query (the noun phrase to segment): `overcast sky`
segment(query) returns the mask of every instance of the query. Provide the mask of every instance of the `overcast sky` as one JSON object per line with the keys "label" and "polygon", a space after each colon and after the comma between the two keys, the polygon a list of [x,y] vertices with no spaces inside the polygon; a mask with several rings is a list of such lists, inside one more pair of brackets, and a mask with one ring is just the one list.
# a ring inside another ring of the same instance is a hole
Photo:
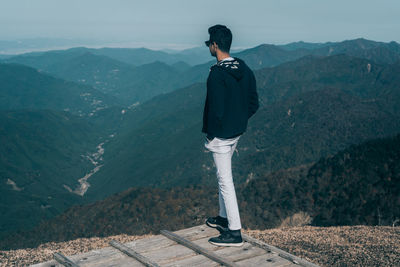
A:
{"label": "overcast sky", "polygon": [[185,0],[64,0],[1,0],[0,9],[0,40],[43,37],[50,38],[76,38],[93,39],[106,43],[121,43],[132,46],[143,46],[151,48],[184,48],[202,45],[208,37],[207,31],[208,27],[218,23],[227,25],[234,34],[233,47],[251,47],[263,43],[280,44],[298,41],[315,42],[340,41],[362,37],[368,39],[387,42],[392,40],[400,42],[400,0],[252,0]]}

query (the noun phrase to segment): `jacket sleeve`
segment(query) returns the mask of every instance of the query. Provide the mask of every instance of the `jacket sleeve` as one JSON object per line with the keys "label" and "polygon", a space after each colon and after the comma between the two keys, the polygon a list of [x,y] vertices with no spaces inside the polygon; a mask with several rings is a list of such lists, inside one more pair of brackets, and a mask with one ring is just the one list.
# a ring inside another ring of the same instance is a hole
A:
{"label": "jacket sleeve", "polygon": [[258,94],[256,88],[256,80],[254,75],[252,71],[250,70],[251,73],[250,78],[250,82],[249,92],[248,114],[248,118],[255,114],[259,107],[259,103]]}
{"label": "jacket sleeve", "polygon": [[224,81],[222,75],[217,68],[212,68],[207,83],[207,93],[209,104],[209,110],[210,116],[216,119],[216,123],[220,126],[224,115],[224,104],[225,106],[224,91],[225,90]]}

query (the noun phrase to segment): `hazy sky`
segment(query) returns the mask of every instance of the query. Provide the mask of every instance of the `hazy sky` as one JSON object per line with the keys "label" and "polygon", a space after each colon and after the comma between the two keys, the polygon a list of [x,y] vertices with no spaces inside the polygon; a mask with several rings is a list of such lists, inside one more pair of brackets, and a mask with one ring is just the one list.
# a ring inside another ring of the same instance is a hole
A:
{"label": "hazy sky", "polygon": [[400,41],[400,0],[252,0],[185,0],[64,0],[0,0],[0,40],[43,37],[52,38],[76,38],[95,39],[105,43],[124,43],[133,46],[144,46],[152,48],[182,48],[202,45],[207,36],[208,27],[218,23],[227,25],[234,34],[233,47],[250,47],[265,43],[279,44],[303,40],[309,42],[339,41],[361,37],[378,41]]}

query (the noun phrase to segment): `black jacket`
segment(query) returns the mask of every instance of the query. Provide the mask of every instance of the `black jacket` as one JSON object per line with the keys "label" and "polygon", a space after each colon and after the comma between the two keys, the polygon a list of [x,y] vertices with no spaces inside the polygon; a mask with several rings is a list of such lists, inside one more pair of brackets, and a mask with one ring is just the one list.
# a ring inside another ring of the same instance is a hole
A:
{"label": "black jacket", "polygon": [[203,116],[203,127],[202,132],[206,133],[209,137],[229,138],[240,135],[246,131],[248,119],[256,112],[259,106],[258,95],[256,89],[256,81],[253,73],[244,61],[234,57],[234,60],[229,60],[221,61],[212,66],[207,81],[207,93]]}

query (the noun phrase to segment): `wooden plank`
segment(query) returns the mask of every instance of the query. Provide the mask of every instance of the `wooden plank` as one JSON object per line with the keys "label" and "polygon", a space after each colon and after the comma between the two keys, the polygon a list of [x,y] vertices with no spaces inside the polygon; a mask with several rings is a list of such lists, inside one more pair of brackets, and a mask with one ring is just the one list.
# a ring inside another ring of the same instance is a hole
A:
{"label": "wooden plank", "polygon": [[[130,258],[111,247],[108,247],[100,249],[94,250],[81,254],[77,254],[70,257],[78,264],[83,267],[106,266],[110,266],[118,262],[122,264],[128,264]],[[161,235],[157,235],[149,238],[132,241],[124,244],[126,246],[133,249],[139,253],[148,253],[153,251],[156,253],[150,253],[155,255],[159,258],[165,260],[165,256],[164,258],[161,257],[163,253],[158,256],[157,254],[162,250],[169,247],[177,245],[175,244],[177,243]],[[174,252],[170,249],[167,250],[172,255],[176,255],[176,257],[180,257],[187,256],[190,253],[194,253],[189,248],[186,252],[186,255],[182,254],[186,251]],[[55,264],[59,267],[64,265],[59,265],[56,261],[52,260],[35,266],[36,267],[49,267]],[[194,228],[192,231],[199,231]],[[136,266],[143,266],[141,263]]]}
{"label": "wooden plank", "polygon": [[128,247],[114,240],[110,240],[109,244],[114,247],[131,257],[132,257],[143,264],[148,267],[159,267],[159,265],[149,259],[150,258],[145,257],[139,253]]}
{"label": "wooden plank", "polygon": [[166,230],[161,230],[161,234],[182,245],[191,249],[196,252],[205,256],[211,259],[216,262],[229,267],[237,266],[239,266],[234,263],[228,260],[226,260],[220,257],[213,252],[207,250],[203,248],[184,238],[183,238],[176,234],[168,231]]}
{"label": "wooden plank", "polygon": [[270,254],[266,254],[240,261],[236,262],[239,266],[254,266],[273,267],[287,267],[292,264],[292,262],[288,260],[283,258],[276,254],[268,253]]}
{"label": "wooden plank", "polygon": [[79,265],[75,264],[72,260],[60,253],[57,252],[53,254],[54,259],[61,264],[67,267],[79,267]]}
{"label": "wooden plank", "polygon": [[150,258],[157,263],[162,266],[171,262],[172,262],[192,257],[196,255],[196,252],[179,244],[174,243],[176,244],[173,245],[159,250],[155,250],[148,252],[141,253],[146,257]]}
{"label": "wooden plank", "polygon": [[209,238],[217,236],[221,235],[220,234],[217,230],[207,227],[208,229],[203,230],[196,233],[194,233],[187,235],[181,235],[175,232],[174,233],[190,241],[192,241],[208,237]]}
{"label": "wooden plank", "polygon": [[[161,251],[154,251],[154,253],[158,253],[158,255],[148,255],[148,256],[157,258],[162,266],[174,266],[177,264],[176,266],[220,266],[220,264],[211,260],[205,256],[201,255],[190,249],[178,244],[174,242],[176,246],[169,247]],[[208,242],[209,237],[208,237],[197,240],[195,240],[194,243],[206,249],[213,251],[224,249],[224,247],[218,247],[213,245]]]}
{"label": "wooden plank", "polygon": [[140,253],[148,252],[161,249],[167,247],[177,244],[175,242],[161,235],[158,235],[147,239],[142,239],[133,241],[126,243],[125,242],[125,246],[129,247]]}
{"label": "wooden plank", "polygon": [[225,247],[227,248],[221,250],[217,250],[215,253],[221,257],[230,260],[234,262],[240,261],[258,256],[267,254],[267,252],[260,248],[254,246],[246,242],[242,247]]}
{"label": "wooden plank", "polygon": [[242,238],[247,242],[264,249],[268,251],[272,251],[277,253],[280,257],[284,258],[302,266],[307,267],[319,267],[318,265],[314,264],[296,256],[289,253],[271,245],[269,245],[261,241],[251,237],[244,234],[242,234]]}
{"label": "wooden plank", "polygon": [[173,232],[182,236],[187,236],[193,233],[196,233],[209,229],[213,230],[214,229],[207,226],[204,224],[196,226],[187,228],[186,228],[179,230]]}
{"label": "wooden plank", "polygon": [[75,255],[70,257],[77,263],[82,267],[95,267],[106,266],[110,267],[113,266],[117,267],[118,266],[122,267],[125,266],[138,267],[142,267],[143,264],[135,260],[123,253],[116,249],[112,247],[106,247],[101,249],[95,250],[85,253]]}
{"label": "wooden plank", "polygon": [[205,225],[199,225],[201,226],[191,227],[193,228],[183,229],[178,231],[174,231],[174,233],[182,237],[191,241],[194,240],[200,239],[205,237],[209,237],[216,236],[220,234],[218,230],[209,227]]}
{"label": "wooden plank", "polygon": [[[141,267],[144,265],[138,262],[132,262],[132,258],[126,255],[111,247],[105,247],[105,248],[94,250],[84,253],[71,256],[69,257],[77,264],[81,267],[111,266],[120,266]],[[63,266],[54,260],[45,262],[30,267],[59,267]]]}
{"label": "wooden plank", "polygon": [[122,257],[116,258],[118,257],[106,258],[102,257],[101,259],[99,258],[96,259],[86,263],[82,265],[79,266],[84,267],[101,267],[105,266],[110,267],[143,267],[143,264],[120,252],[118,253],[123,254],[124,257]]}
{"label": "wooden plank", "polygon": [[197,255],[187,258],[179,260],[174,261],[167,264],[163,265],[163,267],[185,267],[189,266],[204,267],[212,267],[221,266],[220,264],[200,254],[197,254]]}

